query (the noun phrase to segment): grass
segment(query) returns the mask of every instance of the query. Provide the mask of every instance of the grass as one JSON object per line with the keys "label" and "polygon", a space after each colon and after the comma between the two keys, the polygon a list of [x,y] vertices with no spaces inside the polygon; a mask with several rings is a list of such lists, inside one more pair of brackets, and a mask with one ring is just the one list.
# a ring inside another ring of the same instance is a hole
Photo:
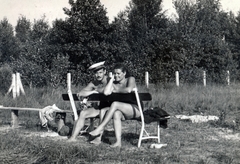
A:
{"label": "grass", "polygon": [[[165,86],[157,85],[149,88],[139,87],[139,91],[143,92],[148,91],[153,95],[153,101],[147,106],[158,106],[166,110],[172,116],[168,123],[168,129],[161,129],[161,142],[169,144],[161,149],[151,149],[149,146],[157,140],[149,140],[143,142],[141,148],[137,148],[137,144],[140,125],[135,121],[123,121],[122,148],[113,149],[108,146],[115,141],[114,134],[111,123],[107,126],[104,138],[103,143],[98,146],[92,145],[87,142],[88,136],[78,137],[78,142],[72,143],[66,143],[66,137],[42,137],[37,134],[42,134],[47,133],[45,129],[39,128],[38,123],[39,121],[37,112],[23,111],[19,111],[19,120],[22,127],[18,129],[3,129],[10,126],[11,116],[10,111],[0,109],[0,163],[85,163],[95,163],[99,164],[116,163],[150,163],[162,163],[166,164],[179,163],[185,163],[210,164],[215,163],[230,164],[237,164],[240,160],[240,148],[239,144],[240,138],[240,107],[239,95],[240,89],[238,85],[224,86],[207,86],[207,87],[192,85],[176,87],[172,85]],[[62,88],[57,89],[46,88],[42,89],[29,89],[25,90],[27,96],[22,96],[13,101],[11,96],[2,96],[0,104],[7,106],[32,107],[37,107],[42,108],[48,105],[56,104],[59,108],[70,109],[70,102],[62,102],[61,94],[66,93],[66,89]],[[181,121],[173,116],[180,114],[193,115],[195,114],[219,116],[220,120],[216,122],[198,123],[192,123],[188,121]],[[67,120],[68,124],[73,125],[72,116],[68,115]],[[154,132],[153,123],[147,126]],[[72,90],[78,90],[81,88],[75,88]]]}

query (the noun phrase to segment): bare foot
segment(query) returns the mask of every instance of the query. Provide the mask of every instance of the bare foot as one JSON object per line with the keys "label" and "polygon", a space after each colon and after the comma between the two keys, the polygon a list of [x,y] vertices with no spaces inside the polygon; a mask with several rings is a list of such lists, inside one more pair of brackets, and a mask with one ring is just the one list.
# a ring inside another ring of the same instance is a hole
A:
{"label": "bare foot", "polygon": [[99,136],[98,138],[93,139],[95,140],[90,141],[91,144],[97,145],[101,144],[101,140]]}
{"label": "bare foot", "polygon": [[115,143],[111,145],[109,146],[113,148],[120,147],[121,147],[121,143],[115,142],[117,143]]}
{"label": "bare foot", "polygon": [[68,141],[66,142],[76,142],[78,140],[75,138],[70,138],[66,140]]}
{"label": "bare foot", "polygon": [[98,136],[101,132],[101,130],[98,130],[96,129],[89,133],[91,136]]}

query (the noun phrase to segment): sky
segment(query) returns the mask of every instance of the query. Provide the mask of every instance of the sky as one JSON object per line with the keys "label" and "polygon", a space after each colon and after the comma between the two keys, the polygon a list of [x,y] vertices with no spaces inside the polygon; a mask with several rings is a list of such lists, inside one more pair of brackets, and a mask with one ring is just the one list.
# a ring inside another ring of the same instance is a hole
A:
{"label": "sky", "polygon": [[[61,8],[65,7],[69,8],[68,0],[0,0],[0,20],[3,20],[4,17],[6,17],[11,25],[16,26],[17,21],[20,16],[24,16],[28,19],[33,23],[35,19],[36,20],[40,19],[44,15],[47,17],[45,18],[49,23],[49,25],[51,25],[53,20],[57,18],[63,18],[63,20],[66,16]],[[119,11],[123,11],[128,5],[130,0],[100,0],[101,2],[107,10],[108,14],[106,15],[109,17],[110,21],[112,21],[115,15],[116,17],[119,12]],[[228,11],[232,10],[236,15],[239,10],[240,12],[240,0],[220,0],[223,10]],[[172,0],[163,0],[163,10],[167,10],[167,14],[169,17],[173,15],[174,15],[175,11],[172,4]]]}

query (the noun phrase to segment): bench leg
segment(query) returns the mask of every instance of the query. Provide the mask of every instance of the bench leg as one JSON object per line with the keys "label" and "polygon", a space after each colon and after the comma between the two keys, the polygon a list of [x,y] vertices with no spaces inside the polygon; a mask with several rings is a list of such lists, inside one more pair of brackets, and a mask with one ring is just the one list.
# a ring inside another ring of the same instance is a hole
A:
{"label": "bench leg", "polygon": [[12,124],[13,129],[14,128],[18,128],[19,127],[18,118],[18,110],[11,110]]}
{"label": "bench leg", "polygon": [[65,127],[66,117],[66,113],[56,113],[56,118],[57,128],[57,132],[59,132],[64,125]]}
{"label": "bench leg", "polygon": [[94,123],[95,119],[94,118],[90,118],[90,124],[88,130],[90,132],[94,130]]}
{"label": "bench leg", "polygon": [[141,122],[141,129],[138,142],[138,149],[141,145],[142,139],[143,139],[143,135],[145,128],[145,123],[143,122]]}
{"label": "bench leg", "polygon": [[160,140],[160,134],[161,136],[160,132],[161,133],[160,129],[161,131],[160,126],[160,121],[158,121],[157,125],[157,129],[158,143],[162,142]]}

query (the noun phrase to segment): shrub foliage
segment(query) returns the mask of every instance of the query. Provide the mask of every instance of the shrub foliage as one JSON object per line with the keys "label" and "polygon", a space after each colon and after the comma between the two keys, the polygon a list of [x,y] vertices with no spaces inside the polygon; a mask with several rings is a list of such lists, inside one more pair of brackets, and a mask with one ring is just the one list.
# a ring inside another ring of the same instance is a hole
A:
{"label": "shrub foliage", "polygon": [[49,86],[56,87],[62,85],[66,85],[66,75],[68,72],[72,73],[73,83],[82,85],[88,82],[91,78],[87,69],[91,64],[105,60],[108,68],[110,69],[114,62],[124,62],[129,68],[134,76],[141,81],[144,79],[144,72],[148,71],[150,75],[150,81],[154,83],[161,82],[168,82],[174,80],[174,71],[179,71],[184,81],[194,83],[199,80],[199,76],[202,76],[202,71],[206,71],[208,80],[215,83],[226,83],[226,71],[230,71],[232,79],[239,80],[238,72],[240,51],[239,47],[240,35],[240,12],[236,16],[230,12],[226,12],[221,9],[221,3],[217,0],[198,0],[194,3],[187,0],[176,0],[173,4],[177,12],[174,18],[167,17],[166,13],[162,8],[162,0],[131,0],[128,6],[116,16],[111,23],[106,15],[107,9],[101,4],[100,0],[69,0],[70,8],[63,7],[63,11],[66,15],[66,19],[55,19],[51,27],[44,16],[40,19],[32,22],[23,15],[18,19],[14,34],[14,29],[6,18],[0,21],[0,63],[9,65],[14,72],[20,72],[23,76],[26,85],[33,86]]}

